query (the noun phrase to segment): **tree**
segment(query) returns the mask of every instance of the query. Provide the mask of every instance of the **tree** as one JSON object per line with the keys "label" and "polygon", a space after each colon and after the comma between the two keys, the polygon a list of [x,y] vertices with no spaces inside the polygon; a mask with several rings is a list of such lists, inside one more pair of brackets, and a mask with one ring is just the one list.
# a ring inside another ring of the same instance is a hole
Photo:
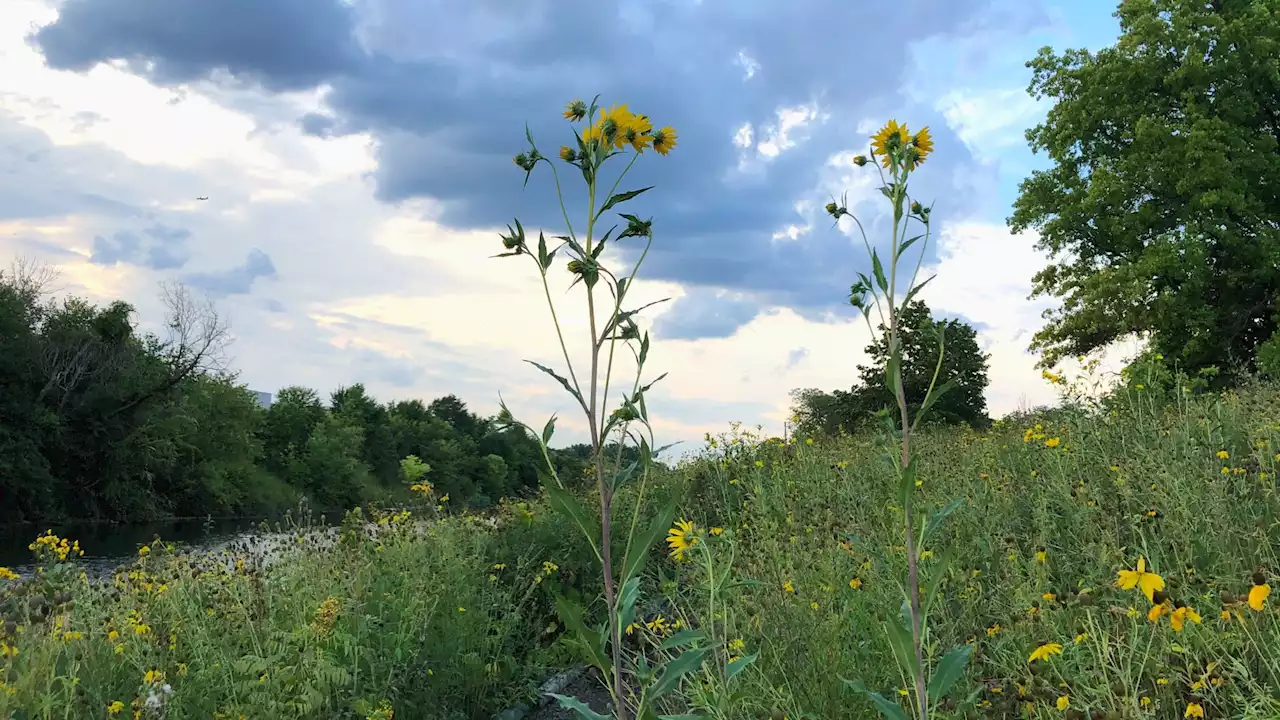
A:
{"label": "tree", "polygon": [[1152,349],[1190,372],[1217,366],[1226,382],[1239,370],[1251,370],[1263,343],[1277,344],[1277,295],[1280,290],[1280,103],[1280,16],[1273,1],[1253,0],[1128,0],[1117,9],[1123,33],[1115,46],[1095,53],[1071,49],[1059,55],[1045,47],[1028,65],[1035,72],[1028,92],[1056,102],[1045,121],[1026,133],[1033,152],[1045,151],[1055,165],[1023,181],[1010,224],[1014,231],[1039,230],[1038,248],[1049,251],[1055,261],[1034,277],[1033,296],[1059,297],[1063,307],[1046,314],[1047,325],[1033,337],[1032,349],[1043,351],[1042,365],[1051,366],[1064,356],[1085,354],[1128,336],[1146,335]]}
{"label": "tree", "polygon": [[[931,421],[982,426],[989,422],[984,394],[988,381],[988,356],[978,347],[976,331],[969,324],[956,319],[934,320],[926,304],[918,300],[906,305],[899,318],[899,335],[902,346],[902,382],[909,410],[913,416],[918,412],[936,370],[938,387],[950,383],[950,389],[936,400],[929,410]],[[834,434],[841,430],[852,431],[867,422],[876,411],[890,406],[894,398],[885,382],[885,368],[889,353],[888,337],[882,324],[877,334],[878,340],[867,347],[870,364],[858,366],[859,382],[849,391],[836,390],[830,393],[810,389],[793,391],[794,413],[798,418],[797,432],[801,434]],[[943,333],[945,343],[942,364],[938,366],[938,333]]]}

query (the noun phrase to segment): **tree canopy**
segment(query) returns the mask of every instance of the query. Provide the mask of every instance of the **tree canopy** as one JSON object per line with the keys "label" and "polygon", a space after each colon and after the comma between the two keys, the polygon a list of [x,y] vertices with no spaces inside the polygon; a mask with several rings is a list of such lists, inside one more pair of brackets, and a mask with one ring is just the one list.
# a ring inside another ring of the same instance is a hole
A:
{"label": "tree canopy", "polygon": [[[968,324],[957,319],[935,320],[924,302],[916,300],[901,311],[899,332],[903,355],[901,371],[904,391],[912,414],[919,411],[936,370],[938,387],[950,381],[954,385],[930,407],[928,418],[935,422],[980,426],[989,422],[984,392],[988,382],[988,358],[979,347],[975,330]],[[866,348],[871,363],[858,366],[859,380],[849,391],[806,389],[793,392],[793,412],[797,419],[797,432],[803,434],[834,434],[842,431],[854,431],[870,420],[875,413],[893,404],[893,398],[885,382],[885,368],[889,355],[887,329],[882,323],[877,333],[877,340]],[[939,332],[945,339],[942,366],[938,368]]]}
{"label": "tree canopy", "polygon": [[1236,370],[1251,370],[1264,343],[1277,344],[1277,294],[1280,284],[1280,8],[1271,0],[1126,0],[1117,11],[1122,33],[1115,46],[1098,51],[1043,49],[1028,65],[1034,72],[1029,93],[1055,102],[1045,121],[1026,133],[1033,151],[1046,153],[1054,166],[1034,173],[1022,183],[1010,223],[1015,232],[1033,228],[1040,233],[1039,248],[1050,251],[1054,262],[1035,276],[1033,296],[1054,296],[1063,302],[1032,342],[1047,367],[1065,356],[1086,354],[1125,337],[1146,336],[1152,348],[1190,372],[1216,366],[1228,382]]}
{"label": "tree canopy", "polygon": [[[311,388],[282,388],[265,410],[222,361],[228,331],[211,305],[197,301],[179,285],[167,288],[163,337],[136,332],[133,307],[119,301],[100,308],[78,298],[53,301],[47,292],[52,276],[35,266],[21,266],[0,275],[0,522],[84,518],[137,521],[173,516],[181,517],[267,515],[283,510],[305,496],[314,509],[338,510],[371,500],[395,501],[408,495],[401,460],[413,454],[430,469],[426,478],[454,507],[482,506],[537,490],[544,461],[536,440],[520,430],[502,430],[450,394],[425,405],[421,400],[376,401],[360,383],[338,389],[326,400]],[[582,478],[590,453],[574,447],[552,452],[552,460],[567,483]]]}

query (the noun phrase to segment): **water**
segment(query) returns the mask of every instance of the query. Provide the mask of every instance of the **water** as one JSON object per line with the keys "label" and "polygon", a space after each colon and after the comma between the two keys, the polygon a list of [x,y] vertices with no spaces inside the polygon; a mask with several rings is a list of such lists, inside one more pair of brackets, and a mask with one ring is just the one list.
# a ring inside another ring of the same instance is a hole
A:
{"label": "water", "polygon": [[151,542],[158,534],[165,542],[177,542],[194,550],[211,549],[239,540],[247,542],[258,533],[262,518],[213,520],[177,520],[138,524],[76,523],[46,526],[26,525],[0,528],[0,567],[7,567],[24,576],[31,574],[35,569],[32,554],[28,547],[35,537],[50,529],[60,537],[79,541],[85,555],[77,560],[91,578],[107,576],[117,567],[137,557],[138,546]]}

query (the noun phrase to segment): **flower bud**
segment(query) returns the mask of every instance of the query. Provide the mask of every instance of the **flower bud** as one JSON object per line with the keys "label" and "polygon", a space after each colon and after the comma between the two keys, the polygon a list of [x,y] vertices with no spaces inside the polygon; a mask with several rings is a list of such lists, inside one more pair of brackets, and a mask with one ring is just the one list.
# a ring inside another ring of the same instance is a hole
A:
{"label": "flower bud", "polygon": [[587,109],[586,105],[581,99],[574,99],[567,104],[563,113],[563,116],[566,120],[574,122],[582,120],[585,117]]}
{"label": "flower bud", "polygon": [[857,155],[851,160],[855,166],[862,167],[867,164],[868,160],[864,155]]}
{"label": "flower bud", "polygon": [[563,161],[571,163],[577,159],[577,154],[575,150],[567,146],[562,146],[559,152],[559,156]]}
{"label": "flower bud", "polygon": [[924,210],[922,205],[917,201],[912,201],[910,207],[911,213],[918,215],[922,215]]}

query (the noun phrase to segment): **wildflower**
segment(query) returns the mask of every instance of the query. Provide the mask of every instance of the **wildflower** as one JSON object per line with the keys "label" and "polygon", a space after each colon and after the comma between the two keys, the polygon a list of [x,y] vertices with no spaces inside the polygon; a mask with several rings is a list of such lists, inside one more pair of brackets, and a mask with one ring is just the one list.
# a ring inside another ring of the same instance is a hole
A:
{"label": "wildflower", "polygon": [[933,142],[927,126],[916,133],[911,139],[911,143],[916,151],[915,165],[922,163],[933,150]]}
{"label": "wildflower", "polygon": [[820,606],[818,602],[814,601],[815,602],[811,602],[811,609],[816,610],[818,610]]}
{"label": "wildflower", "polygon": [[864,155],[857,155],[852,158],[852,163],[856,166],[860,167],[865,166],[868,161]]}
{"label": "wildflower", "polygon": [[646,623],[646,627],[652,632],[659,634],[665,634],[670,631],[666,620],[662,615],[658,615],[653,620]]}
{"label": "wildflower", "polygon": [[1048,602],[1054,602],[1057,598],[1056,594],[1051,592],[1046,592],[1042,594],[1042,599]]}
{"label": "wildflower", "polygon": [[1045,564],[1047,561],[1047,552],[1043,549],[1041,549],[1036,552],[1035,557],[1036,561],[1041,564]]}
{"label": "wildflower", "polygon": [[111,702],[107,707],[107,711],[109,715],[116,715],[123,711],[125,706],[123,702],[119,700]]}
{"label": "wildflower", "polygon": [[465,607],[460,606],[457,608],[457,612],[461,614],[466,612],[466,611]]}
{"label": "wildflower", "polygon": [[709,531],[711,535],[716,536],[721,536],[725,530],[721,527],[712,527]]}
{"label": "wildflower", "polygon": [[792,581],[789,580],[784,582],[783,587],[784,592],[789,593],[795,593],[795,589]]}
{"label": "wildflower", "polygon": [[668,531],[667,543],[670,548],[670,555],[677,561],[683,560],[685,556],[697,543],[696,529],[694,523],[688,520],[676,521],[674,526]]}
{"label": "wildflower", "polygon": [[890,119],[883,128],[872,137],[872,146],[874,154],[879,156],[883,168],[889,168],[891,163],[890,152],[898,150],[911,141],[906,126],[898,124],[896,120]]}
{"label": "wildflower", "polygon": [[587,108],[584,102],[579,99],[575,99],[566,104],[563,114],[564,119],[572,122],[581,121],[585,116]]}
{"label": "wildflower", "polygon": [[1165,580],[1157,574],[1146,571],[1145,558],[1139,557],[1136,570],[1130,570],[1126,569],[1118,571],[1115,585],[1124,590],[1130,590],[1136,587],[1151,601],[1155,592],[1165,588]]}
{"label": "wildflower", "polygon": [[1150,622],[1157,623],[1163,615],[1172,613],[1173,609],[1168,595],[1162,591],[1157,591],[1152,598],[1153,606],[1149,611],[1147,617]]}
{"label": "wildflower", "polygon": [[863,585],[863,581],[858,577],[855,577],[850,580],[848,584],[850,588],[856,591],[861,589]]}
{"label": "wildflower", "polygon": [[139,548],[138,552],[139,556],[145,557],[147,555],[151,552],[150,546],[144,544]]}
{"label": "wildflower", "polygon": [[1205,713],[1201,704],[1197,702],[1189,702],[1184,713],[1184,718],[1201,718],[1205,717]]}
{"label": "wildflower", "polygon": [[1047,439],[1044,443],[1045,447],[1050,448],[1055,448],[1059,446],[1061,442],[1060,438],[1056,437]]}
{"label": "wildflower", "polygon": [[1254,583],[1248,594],[1248,604],[1250,608],[1256,611],[1263,611],[1265,603],[1271,592],[1271,586],[1267,583],[1258,581],[1266,579],[1260,574],[1255,574]]}
{"label": "wildflower", "polygon": [[143,682],[146,684],[151,684],[162,683],[164,680],[164,672],[159,670],[147,670],[144,676]]}
{"label": "wildflower", "polygon": [[20,575],[5,567],[0,567],[0,580],[14,581],[19,579]]}
{"label": "wildflower", "polygon": [[745,642],[740,638],[732,640],[728,644],[729,650],[734,651],[738,651],[742,650],[745,646]]}
{"label": "wildflower", "polygon": [[1230,458],[1230,453],[1225,450],[1221,450],[1216,453],[1217,458],[1220,459],[1225,460]]}
{"label": "wildflower", "polygon": [[1145,708],[1150,707],[1153,703],[1152,699],[1148,696],[1143,695],[1139,701],[1140,706]]}
{"label": "wildflower", "polygon": [[1188,620],[1200,625],[1202,618],[1195,610],[1189,606],[1182,605],[1174,610],[1170,617],[1170,626],[1177,632],[1181,632],[1185,621]]}
{"label": "wildflower", "polygon": [[1063,652],[1063,646],[1055,641],[1038,646],[1029,656],[1028,663],[1033,663],[1037,661],[1047,662],[1052,655],[1061,655]]}
{"label": "wildflower", "polygon": [[1002,628],[999,623],[997,623],[985,629],[988,637],[993,637],[1000,632]]}
{"label": "wildflower", "polygon": [[665,156],[677,145],[677,132],[672,126],[666,126],[653,132],[651,136],[653,149],[661,155]]}
{"label": "wildflower", "polygon": [[1063,695],[1057,698],[1056,702],[1056,706],[1057,710],[1062,711],[1069,709],[1070,703],[1069,696]]}

